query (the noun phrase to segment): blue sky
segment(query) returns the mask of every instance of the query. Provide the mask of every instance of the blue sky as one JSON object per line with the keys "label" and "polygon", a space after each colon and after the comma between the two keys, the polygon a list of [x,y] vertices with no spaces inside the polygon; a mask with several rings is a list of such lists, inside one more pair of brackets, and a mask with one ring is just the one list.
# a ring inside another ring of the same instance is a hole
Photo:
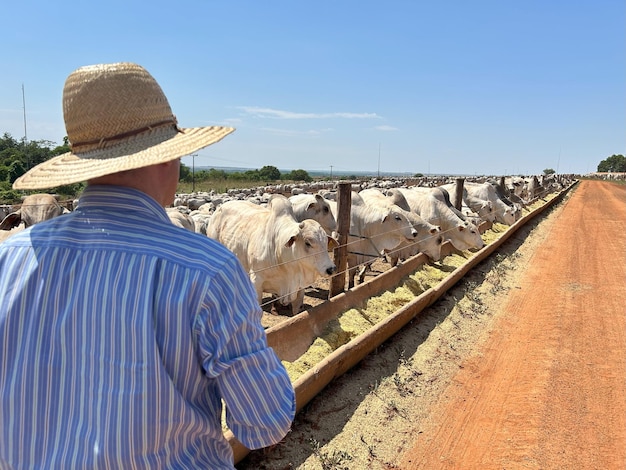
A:
{"label": "blue sky", "polygon": [[[626,154],[626,4],[623,0],[437,1],[230,1],[35,1],[27,0],[4,4],[0,41],[4,45],[0,78],[0,130],[20,139],[24,136],[24,100],[27,139],[61,142],[65,134],[61,98],[66,75],[82,65],[130,60],[143,66],[159,81],[182,128],[220,124],[236,126],[237,131],[220,142],[198,152],[194,165],[260,168],[268,164],[283,169],[441,173],[478,175],[537,174],[550,167],[561,173],[586,173],[595,170],[599,162],[613,154]],[[191,167],[191,156],[182,160]]]}

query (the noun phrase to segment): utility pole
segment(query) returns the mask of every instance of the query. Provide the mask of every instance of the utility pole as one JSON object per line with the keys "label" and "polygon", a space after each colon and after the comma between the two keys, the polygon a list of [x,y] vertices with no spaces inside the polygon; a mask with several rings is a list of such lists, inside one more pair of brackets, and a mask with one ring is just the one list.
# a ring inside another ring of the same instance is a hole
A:
{"label": "utility pole", "polygon": [[332,181],[333,177],[333,173],[332,168],[333,170],[333,165],[330,165],[330,181]]}
{"label": "utility pole", "polygon": [[380,151],[381,145],[379,142],[378,161],[378,178],[380,178]]}
{"label": "utility pole", "polygon": [[195,157],[198,155],[196,154],[192,154],[192,193],[195,193]]}
{"label": "utility pole", "polygon": [[23,107],[24,130],[24,139],[26,142],[27,138],[27,134],[26,117],[25,99],[24,84],[22,84]]}
{"label": "utility pole", "polygon": [[26,170],[30,170],[30,159],[29,152],[26,150],[27,136],[26,116],[25,99],[24,84],[22,84],[23,109],[24,127],[24,150],[26,154],[27,160],[27,166]]}

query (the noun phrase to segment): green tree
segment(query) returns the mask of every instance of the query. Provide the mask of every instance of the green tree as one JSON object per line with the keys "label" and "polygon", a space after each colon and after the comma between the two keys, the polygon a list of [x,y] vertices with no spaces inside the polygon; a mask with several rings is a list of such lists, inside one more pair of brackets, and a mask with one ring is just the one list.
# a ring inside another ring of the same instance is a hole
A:
{"label": "green tree", "polygon": [[286,179],[288,179],[294,181],[302,181],[309,182],[313,180],[311,176],[309,175],[307,171],[300,169],[296,169],[298,170],[292,170],[288,175]]}
{"label": "green tree", "polygon": [[279,170],[274,166],[263,166],[258,172],[260,179],[266,181],[275,181],[281,179],[281,174]]}
{"label": "green tree", "polygon": [[[70,151],[69,141],[66,135],[63,139],[63,145],[58,145],[51,141],[46,140],[30,141],[14,139],[9,133],[4,133],[0,139],[0,199],[4,201],[13,201],[23,193],[12,190],[12,183],[29,169],[38,164],[48,160],[53,157]],[[77,183],[49,189],[49,192],[71,197],[77,196],[82,190],[85,184]]]}
{"label": "green tree", "polygon": [[0,165],[9,168],[8,178],[11,183],[27,170],[38,164],[48,160],[53,157],[69,151],[69,142],[64,137],[64,145],[58,146],[53,142],[45,140],[34,141],[16,140],[9,133],[5,133],[0,140]]}
{"label": "green tree", "polygon": [[626,157],[620,154],[615,156],[615,154],[602,161],[598,164],[597,171],[600,172],[626,172]]}
{"label": "green tree", "polygon": [[254,169],[256,170],[248,170],[243,173],[243,178],[244,180],[255,181],[259,181],[263,179],[258,169]]}
{"label": "green tree", "polygon": [[544,175],[548,175],[556,173],[555,172],[555,170],[551,168],[547,168],[543,170]]}
{"label": "green tree", "polygon": [[63,154],[69,152],[71,149],[68,137],[66,135],[63,139],[63,144],[58,146],[53,149],[52,150],[52,155],[55,155],[54,156]]}
{"label": "green tree", "polygon": [[26,172],[26,168],[24,166],[22,161],[16,160],[9,165],[8,170],[8,179],[10,183],[13,183],[17,178],[21,176]]}
{"label": "green tree", "polygon": [[245,179],[246,178],[244,174],[240,172],[236,171],[229,174],[229,179],[231,179],[235,181],[240,181]]}
{"label": "green tree", "polygon": [[228,174],[223,170],[219,170],[212,168],[208,171],[207,179],[216,180],[227,180],[228,178]]}
{"label": "green tree", "polygon": [[181,162],[179,172],[179,181],[187,182],[191,182],[193,178],[192,172],[190,168],[188,166]]}
{"label": "green tree", "polygon": [[10,133],[5,132],[0,140],[0,152],[1,152],[7,149],[14,149],[18,148],[20,144],[17,140],[12,137]]}

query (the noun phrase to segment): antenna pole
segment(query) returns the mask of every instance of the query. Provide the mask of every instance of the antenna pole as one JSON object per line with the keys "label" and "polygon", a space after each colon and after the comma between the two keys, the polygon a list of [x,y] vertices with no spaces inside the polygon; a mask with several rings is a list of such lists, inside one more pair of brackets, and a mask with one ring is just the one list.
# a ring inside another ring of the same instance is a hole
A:
{"label": "antenna pole", "polygon": [[24,139],[26,143],[27,137],[26,116],[25,99],[24,84],[22,84],[23,105],[24,127]]}
{"label": "antenna pole", "polygon": [[378,178],[380,178],[380,151],[381,145],[379,142],[378,162]]}

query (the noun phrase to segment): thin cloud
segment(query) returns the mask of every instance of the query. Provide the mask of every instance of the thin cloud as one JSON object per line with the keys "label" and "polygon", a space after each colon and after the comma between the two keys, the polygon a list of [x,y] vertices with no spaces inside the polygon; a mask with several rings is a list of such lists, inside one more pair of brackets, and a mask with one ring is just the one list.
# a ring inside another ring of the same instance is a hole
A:
{"label": "thin cloud", "polygon": [[304,131],[288,130],[289,129],[272,128],[264,127],[259,130],[266,132],[278,135],[289,136],[316,136],[326,132],[333,131],[330,128],[317,130],[313,129]]}
{"label": "thin cloud", "polygon": [[289,111],[267,108],[241,106],[237,108],[248,114],[261,118],[284,119],[324,119],[333,118],[356,119],[378,119],[381,117],[374,113],[350,113],[346,112],[326,113],[298,113]]}
{"label": "thin cloud", "polygon": [[397,128],[392,126],[386,125],[379,125],[381,126],[376,126],[375,129],[381,131],[396,131],[399,129]]}

